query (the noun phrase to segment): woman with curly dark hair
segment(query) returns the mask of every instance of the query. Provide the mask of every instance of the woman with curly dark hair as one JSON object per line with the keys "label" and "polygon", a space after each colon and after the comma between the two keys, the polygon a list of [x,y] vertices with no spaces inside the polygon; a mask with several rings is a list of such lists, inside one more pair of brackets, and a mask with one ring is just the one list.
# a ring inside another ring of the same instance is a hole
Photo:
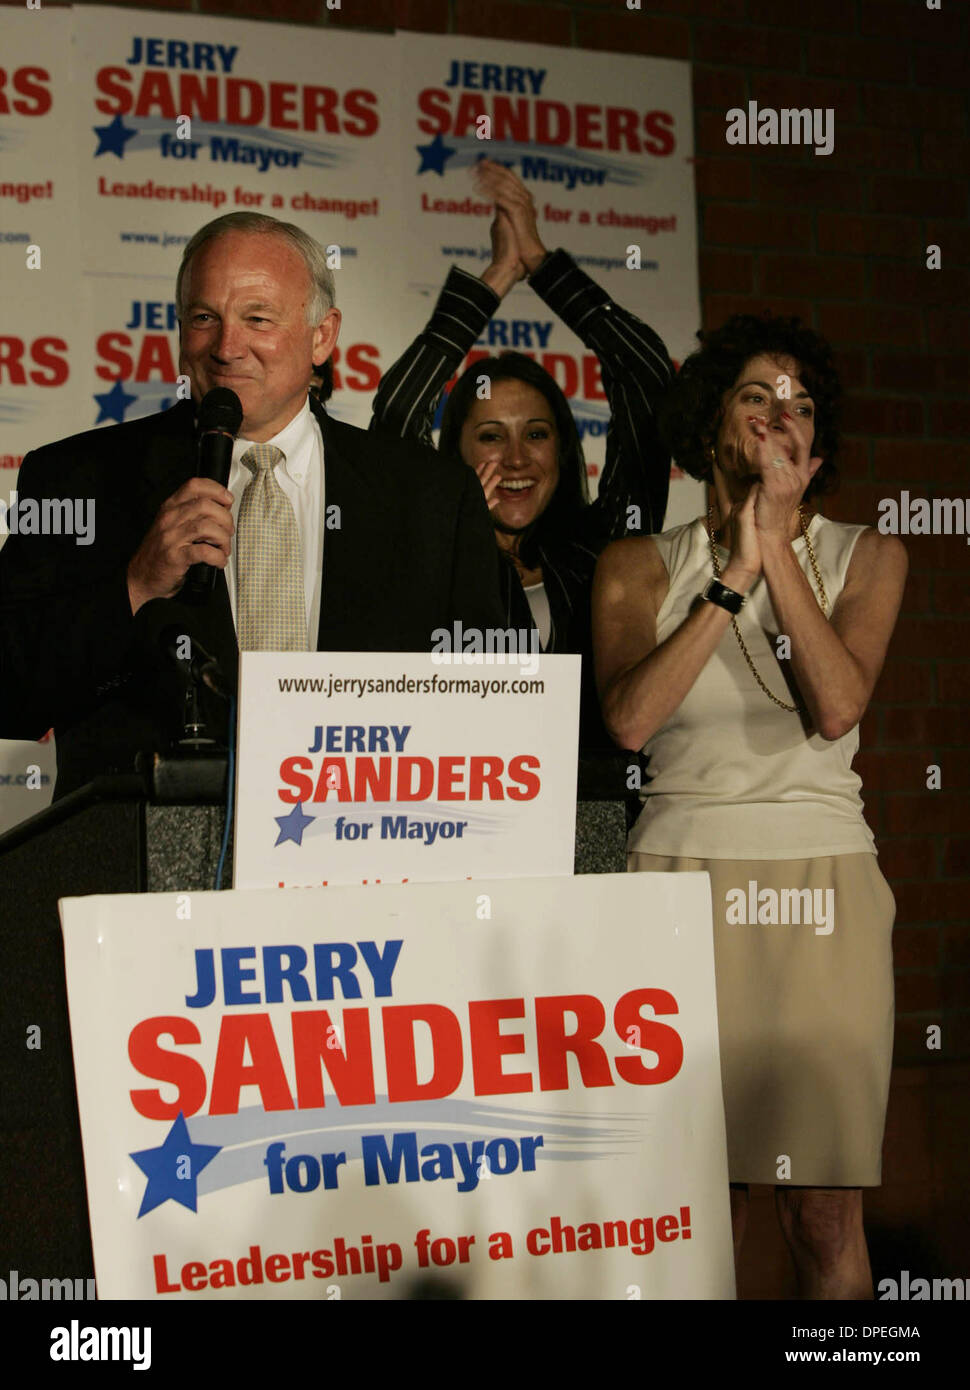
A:
{"label": "woman with curly dark hair", "polygon": [[603,552],[597,569],[592,610],[597,677],[607,729],[619,745],[649,754],[651,778],[627,846],[630,871],[707,871],[711,880],[720,1049],[736,1254],[743,1235],[750,1182],[774,1185],[779,1219],[794,1260],[801,1297],[872,1298],[872,1282],[862,1221],[862,1187],[878,1185],[893,1033],[892,894],[879,870],[851,763],[858,747],[858,727],[880,672],[901,602],[907,562],[902,543],[869,527],[833,523],[806,508],[805,501],[834,484],[840,387],[826,343],[796,320],[734,316],[685,362],[665,403],[666,430],[678,464],[711,486],[708,515],[654,537],[618,540]]}

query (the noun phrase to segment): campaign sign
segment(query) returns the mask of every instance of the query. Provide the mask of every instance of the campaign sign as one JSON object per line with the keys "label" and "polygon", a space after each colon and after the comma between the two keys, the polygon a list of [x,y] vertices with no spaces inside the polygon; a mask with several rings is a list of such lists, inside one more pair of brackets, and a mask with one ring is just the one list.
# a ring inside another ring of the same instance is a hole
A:
{"label": "campaign sign", "polygon": [[[450,266],[457,266],[478,277],[493,257],[488,229],[495,210],[473,183],[473,168],[484,157],[508,166],[521,178],[536,204],[538,235],[550,250],[561,246],[623,307],[651,325],[677,362],[696,346],[695,334],[700,321],[690,64],[675,60],[518,43],[476,36],[403,33],[396,40],[402,58],[400,142],[409,293],[401,306],[409,337],[421,329]],[[530,356],[552,375],[569,399],[588,465],[593,496],[603,467],[610,410],[595,350],[566,327],[525,282],[513,287],[486,325],[465,364],[512,349]],[[701,506],[701,489],[678,470],[673,475],[667,525],[694,518]]]}
{"label": "campaign sign", "polygon": [[715,1003],[709,879],[685,873],[346,887],[282,895],[269,891],[88,897],[61,901],[68,991],[97,1285],[102,1298],[214,1299],[473,1298],[730,1298],[734,1281]]}
{"label": "campaign sign", "polygon": [[303,887],[351,883],[572,874],[574,856],[580,657],[516,653],[462,649],[469,636],[442,629],[436,652],[416,654],[348,653],[241,653],[234,865],[234,887]]}

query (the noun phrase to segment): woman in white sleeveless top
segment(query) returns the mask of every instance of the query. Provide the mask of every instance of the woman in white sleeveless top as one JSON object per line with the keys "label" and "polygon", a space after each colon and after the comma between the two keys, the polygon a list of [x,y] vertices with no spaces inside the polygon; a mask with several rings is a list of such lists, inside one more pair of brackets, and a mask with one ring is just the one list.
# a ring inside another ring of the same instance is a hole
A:
{"label": "woman in white sleeveless top", "polygon": [[712,484],[709,514],[657,536],[617,541],[599,559],[593,598],[597,676],[606,726],[617,743],[650,756],[643,810],[629,838],[628,868],[637,871],[705,870],[711,876],[719,1031],[736,1254],[744,1232],[749,1182],[775,1185],[778,1217],[795,1262],[801,1297],[872,1298],[872,1282],[862,1222],[862,1187],[879,1185],[893,1033],[892,894],[880,872],[851,763],[858,747],[858,728],[881,670],[901,601],[907,565],[903,544],[870,528],[829,522],[803,505],[834,480],[839,387],[828,347],[795,320],[737,316],[703,340],[674,381],[666,411],[674,456],[685,471]]}

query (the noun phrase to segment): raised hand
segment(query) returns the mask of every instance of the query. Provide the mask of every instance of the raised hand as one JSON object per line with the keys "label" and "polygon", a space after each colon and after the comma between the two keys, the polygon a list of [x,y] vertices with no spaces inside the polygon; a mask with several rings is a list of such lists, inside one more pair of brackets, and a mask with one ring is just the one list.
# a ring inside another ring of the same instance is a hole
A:
{"label": "raised hand", "polygon": [[798,424],[788,409],[775,414],[770,427],[761,416],[754,424],[755,441],[751,461],[761,480],[752,492],[757,492],[754,519],[758,531],[789,539],[794,527],[793,519],[807,487],[823,460],[811,455],[811,431]]}
{"label": "raised hand", "polygon": [[483,489],[486,501],[490,511],[494,510],[500,499],[495,496],[496,490],[500,479],[501,469],[499,462],[486,460],[476,466],[475,470]]}
{"label": "raised hand", "polygon": [[229,561],[234,528],[231,513],[233,497],[230,491],[210,479],[191,478],[162,504],[149,531],[129,563],[127,571],[129,597],[133,614],[149,599],[174,597],[181,587],[191,565],[199,561],[224,569]]}
{"label": "raised hand", "polygon": [[519,256],[525,273],[532,274],[547,253],[538,233],[536,208],[533,198],[519,176],[499,163],[485,158],[474,166],[473,173],[480,192],[494,202],[497,209],[507,214],[516,238]]}
{"label": "raised hand", "polygon": [[524,278],[527,272],[520,259],[517,240],[510,218],[504,210],[496,206],[495,215],[490,227],[490,235],[492,246],[492,260],[480,278],[502,298],[515,283]]}
{"label": "raised hand", "polygon": [[731,509],[731,531],[733,538],[730,558],[724,574],[724,582],[730,587],[736,587],[730,582],[736,572],[752,580],[762,572],[762,559],[760,543],[755,518],[761,484],[756,482],[748,491],[743,501]]}

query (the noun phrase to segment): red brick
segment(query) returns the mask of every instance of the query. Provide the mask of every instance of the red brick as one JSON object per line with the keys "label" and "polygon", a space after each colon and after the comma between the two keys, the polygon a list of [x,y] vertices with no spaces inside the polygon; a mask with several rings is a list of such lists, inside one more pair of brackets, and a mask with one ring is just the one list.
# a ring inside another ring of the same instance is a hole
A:
{"label": "red brick", "polygon": [[964,925],[947,925],[944,929],[944,956],[947,967],[951,966],[962,967],[970,966],[970,926]]}
{"label": "red brick", "polygon": [[686,21],[679,18],[659,18],[643,13],[624,12],[606,15],[601,12],[589,13],[577,11],[575,15],[576,23],[576,43],[579,48],[680,58],[688,58],[690,54],[690,29]]}
{"label": "red brick", "polygon": [[895,985],[896,1009],[898,1013],[920,1013],[939,1010],[942,1003],[942,994],[939,975],[931,971],[897,973]]}
{"label": "red brick", "polygon": [[951,436],[955,438],[965,438],[970,432],[970,411],[966,399],[938,401],[929,403],[929,433],[938,436]]}
{"label": "red brick", "polygon": [[710,107],[717,109],[723,116],[727,109],[745,104],[748,99],[745,78],[735,70],[694,64],[692,70],[693,100],[695,109]]}
{"label": "red brick", "polygon": [[[895,927],[892,936],[893,959],[895,971],[934,971],[938,970],[941,948],[941,937],[940,928],[932,926],[904,927]],[[886,872],[881,851],[879,858],[884,873]]]}
{"label": "red brick", "polygon": [[740,293],[749,293],[753,287],[753,257],[748,254],[703,249],[700,253],[699,259],[700,282],[706,291],[724,291]]}
{"label": "red brick", "polygon": [[530,43],[543,43],[568,46],[572,43],[571,14],[565,6],[551,5],[526,5],[505,0],[454,0],[454,31],[460,34],[499,38]]}
{"label": "red brick", "polygon": [[[271,19],[276,22],[285,21],[303,24],[315,24],[320,17],[323,7],[321,0],[276,0],[271,14],[267,14],[267,7],[263,0],[200,0],[198,8],[201,13],[226,15],[243,18]],[[364,27],[369,27],[363,20]]]}
{"label": "red brick", "polygon": [[943,874],[947,877],[961,876],[965,878],[970,877],[970,837],[948,839],[945,845],[943,863]]}
{"label": "red brick", "polygon": [[837,125],[833,153],[827,157],[832,166],[837,169],[850,168],[868,171],[886,170],[915,172],[918,168],[917,143],[914,133],[890,130],[881,127],[846,124]]}
{"label": "red brick", "polygon": [[[844,389],[852,391],[863,390],[869,385],[866,355],[863,351],[851,351],[843,349],[835,354],[835,364]],[[851,441],[863,458],[865,470],[868,473],[868,453],[863,440]],[[852,472],[843,451],[843,456],[839,464],[847,473]]]}
{"label": "red brick", "polygon": [[751,164],[729,158],[714,158],[707,154],[695,158],[695,181],[698,197],[705,199],[735,200],[750,197],[752,184]]}
{"label": "red brick", "polygon": [[964,575],[934,575],[932,581],[932,600],[934,611],[942,615],[949,614],[966,615],[970,610],[970,574]]}
{"label": "red brick", "polygon": [[965,1009],[970,1007],[970,969],[956,969],[948,968],[941,977],[943,1005],[945,1009]]}
{"label": "red brick", "polygon": [[[177,11],[189,10],[193,8],[192,0],[158,0],[158,4],[153,4],[152,8]],[[116,0],[117,4],[122,7],[143,8],[142,0]],[[2,0],[6,4],[19,4],[23,9],[23,0]],[[63,7],[62,0],[54,0],[57,8]],[[201,2],[198,9],[204,12],[207,7]],[[45,4],[44,9],[52,7]]]}
{"label": "red brick", "polygon": [[[863,201],[863,182],[855,175],[845,171],[827,170],[824,160],[815,159],[811,165],[796,167],[780,164],[758,165],[756,173],[756,187],[759,200],[776,205],[780,203],[787,206],[814,206],[845,209],[851,211],[860,209]],[[944,215],[944,209],[933,208],[938,215]]]}
{"label": "red brick", "polygon": [[936,383],[936,370],[933,358],[929,354],[901,353],[888,354],[874,353],[872,357],[873,384],[877,389],[920,392],[933,390]]}
{"label": "red brick", "polygon": [[[844,482],[868,480],[870,472],[869,463],[870,446],[868,440],[843,435],[839,448],[839,467]],[[835,360],[840,370],[846,354],[837,354]]]}
{"label": "red brick", "polygon": [[970,744],[970,723],[962,711],[896,706],[881,711],[883,718],[883,735],[886,743],[934,742],[936,748],[941,749],[960,744]]}
{"label": "red brick", "polygon": [[[713,16],[722,19],[744,19],[747,0],[643,0],[643,11],[670,13],[681,15],[689,14],[705,17]],[[617,0],[582,0],[583,8],[617,8]],[[544,3],[544,0],[536,0],[536,3]]]}
{"label": "red brick", "polygon": [[859,33],[879,37],[890,34],[898,41],[909,39],[924,43],[931,43],[934,48],[958,47],[966,41],[962,20],[963,8],[958,4],[949,4],[944,0],[939,11],[928,11],[924,0],[864,0],[859,1]]}
{"label": "red brick", "polygon": [[897,623],[893,638],[910,659],[927,660],[970,651],[970,615],[960,620],[949,617],[917,618],[902,616]]}
{"label": "red brick", "polygon": [[905,266],[888,263],[876,263],[872,268],[872,297],[876,299],[901,300],[915,304],[948,304],[965,301],[970,295],[970,272],[955,267],[936,270],[927,269],[922,253],[918,263]]}
{"label": "red brick", "polygon": [[925,131],[920,138],[920,167],[923,173],[956,177],[970,165],[970,139],[958,133],[949,131]]}
{"label": "red brick", "polygon": [[[901,925],[908,923],[960,920],[966,916],[966,907],[964,885],[959,882],[922,881],[924,882],[897,883],[894,890],[897,902],[897,923]],[[926,793],[926,797],[938,799],[942,793]]]}
{"label": "red brick", "polygon": [[[903,660],[887,660],[877,684],[875,695],[883,704],[929,704],[932,698],[929,666],[923,662],[919,665]],[[903,827],[895,826],[894,832],[899,834]],[[890,657],[895,649],[890,644]]]}
{"label": "red brick", "polygon": [[795,315],[810,324],[812,319],[812,305],[810,300],[776,299],[766,296],[749,296],[718,294],[707,294],[702,292],[705,331],[718,327],[730,316],[736,313],[760,315],[767,313],[775,315]]}
{"label": "red brick", "polygon": [[948,661],[938,663],[937,676],[940,703],[944,704],[953,702],[970,703],[970,661]]}
{"label": "red brick", "polygon": [[922,246],[920,224],[915,218],[870,217],[820,211],[817,220],[818,248],[820,252],[837,252],[861,255],[888,255],[911,256]]}
{"label": "red brick", "polygon": [[911,52],[914,80],[917,85],[935,88],[942,87],[954,87],[965,93],[967,84],[968,51],[965,38],[963,44],[952,48],[940,43],[914,45]]}
{"label": "red brick", "polygon": [[921,488],[925,479],[930,479],[939,487],[963,484],[970,473],[970,446],[930,441],[902,441],[880,440],[873,445],[873,471],[876,478],[900,483],[915,494]]}
{"label": "red brick", "polygon": [[964,536],[945,535],[909,536],[904,538],[910,558],[911,567],[917,571],[944,572],[957,571],[964,574],[967,566],[967,550]]}
{"label": "red brick", "polygon": [[[906,833],[916,825],[924,834],[945,834],[970,828],[970,807],[964,793],[926,790],[918,796],[895,795],[889,800],[887,821],[888,834]],[[943,917],[958,918],[966,912],[965,903],[962,908],[947,914],[937,910],[912,920],[938,920]],[[960,887],[951,883],[950,887]],[[921,885],[927,889],[931,885]]]}
{"label": "red brick", "polygon": [[884,875],[892,882],[910,879],[921,879],[934,873],[936,858],[936,845],[932,839],[915,837],[892,837],[879,843],[879,865]]}
{"label": "red brick", "polygon": [[893,1067],[897,1069],[906,1068],[925,1064],[927,1054],[925,1050],[926,1035],[924,1022],[915,1018],[902,1016],[901,1012],[897,1006],[893,1044]]}
{"label": "red brick", "polygon": [[448,31],[450,10],[448,0],[368,0],[363,8],[363,19],[356,0],[345,0],[339,10],[323,10],[328,25],[358,28],[402,29],[443,34]]}
{"label": "red brick", "polygon": [[970,228],[964,223],[930,220],[925,223],[925,245],[937,245],[941,247],[945,265],[955,264],[970,265]]}
{"label": "red brick", "polygon": [[745,167],[750,163],[751,157],[765,152],[762,148],[741,146],[729,144],[726,139],[727,122],[723,111],[701,110],[695,113],[694,131],[696,155],[726,157],[739,166]]}
{"label": "red brick", "polygon": [[910,616],[919,615],[929,615],[933,610],[931,600],[931,583],[930,576],[910,570],[907,575],[902,608],[903,613]]}
{"label": "red brick", "polygon": [[[750,97],[761,107],[775,109],[832,109],[835,113],[835,147],[838,148],[840,122],[856,120],[858,109],[857,87],[852,84],[796,74],[754,73],[749,76]],[[784,62],[774,65],[784,68]]]}
{"label": "red brick", "polygon": [[897,213],[964,218],[967,213],[967,200],[965,188],[951,179],[901,175],[897,176],[879,175],[872,178],[870,189],[870,206],[875,213]]}
{"label": "red brick", "polygon": [[818,322],[819,330],[832,344],[856,343],[897,345],[901,343],[918,346],[923,342],[919,312],[906,306],[827,303],[819,306]]}
{"label": "red brick", "polygon": [[[763,27],[774,26],[804,30],[809,27],[806,20],[810,12],[810,28],[818,32],[834,30],[841,32],[854,31],[856,27],[854,8],[843,0],[812,0],[811,12],[797,6],[776,4],[771,0],[749,0],[747,15],[751,22]],[[774,35],[776,44],[779,38]]]}
{"label": "red brick", "polygon": [[889,354],[873,353],[873,385],[885,389],[918,391],[923,392],[958,391],[970,381],[970,353],[920,353],[905,352]]}
{"label": "red brick", "polygon": [[861,89],[863,119],[872,123],[907,130],[914,128],[949,130],[962,128],[963,120],[963,101],[958,93],[935,90],[914,90],[891,86],[864,85]]}
{"label": "red brick", "polygon": [[862,779],[864,791],[872,793],[878,791],[911,793],[918,788],[925,788],[926,766],[935,760],[929,747],[900,750],[887,750],[871,749],[860,751],[853,766]]}
{"label": "red brick", "polygon": [[[809,71],[821,75],[839,76],[861,80],[877,71],[881,82],[909,82],[909,60],[907,48],[892,39],[885,40],[833,38],[826,36],[808,38],[807,51],[807,66]],[[811,17],[813,28],[816,23],[814,12]]]}
{"label": "red brick", "polygon": [[844,475],[838,492],[827,498],[826,514],[833,520],[843,521],[855,524],[874,525],[879,517],[878,507],[883,495],[883,489],[865,479],[856,479],[850,476]]}
{"label": "red brick", "polygon": [[843,416],[843,426],[846,430],[872,436],[885,435],[893,436],[922,434],[924,427],[922,402],[916,400],[856,395],[847,400]]}
{"label": "red brick", "polygon": [[961,309],[930,307],[925,311],[926,336],[929,343],[935,346],[949,345],[955,347],[962,347],[970,338],[970,312]]}
{"label": "red brick", "polygon": [[759,207],[717,206],[704,209],[704,239],[707,244],[741,245],[756,247],[785,247],[794,251],[810,250],[812,243],[811,214]]}
{"label": "red brick", "polygon": [[782,294],[794,288],[801,294],[809,294],[817,298],[830,298],[849,299],[861,297],[865,290],[865,265],[857,258],[777,256],[762,255],[759,260],[760,287],[765,293]]}
{"label": "red brick", "polygon": [[[779,65],[779,49],[778,36],[761,27],[720,24],[699,24],[694,27],[694,56],[697,61],[739,66],[774,67]],[[788,61],[797,62],[789,44]]]}

